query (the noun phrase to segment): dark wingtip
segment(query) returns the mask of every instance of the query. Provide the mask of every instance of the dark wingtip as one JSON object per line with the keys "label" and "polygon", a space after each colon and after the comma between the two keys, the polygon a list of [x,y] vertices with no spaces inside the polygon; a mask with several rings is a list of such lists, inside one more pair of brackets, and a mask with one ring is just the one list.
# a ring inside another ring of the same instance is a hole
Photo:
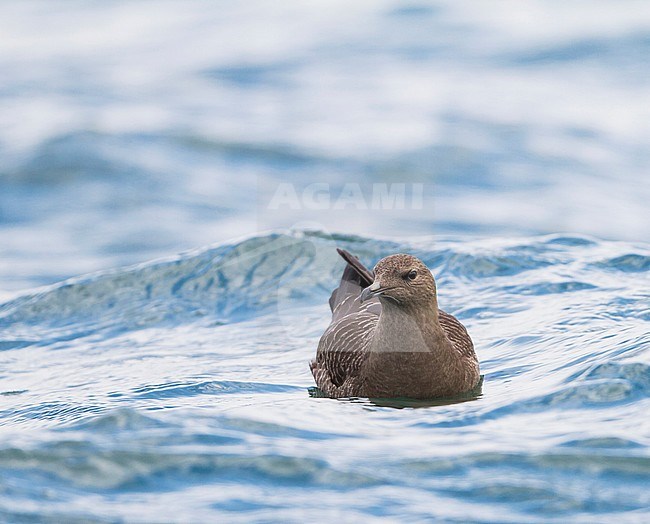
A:
{"label": "dark wingtip", "polygon": [[351,260],[356,260],[354,256],[351,253],[344,249],[340,248],[336,248],[338,254],[347,262],[350,263]]}
{"label": "dark wingtip", "polygon": [[366,268],[359,260],[359,259],[344,249],[336,247],[336,249],[339,255],[346,261],[349,266],[351,266],[360,277],[362,287],[370,286],[374,280],[374,273]]}

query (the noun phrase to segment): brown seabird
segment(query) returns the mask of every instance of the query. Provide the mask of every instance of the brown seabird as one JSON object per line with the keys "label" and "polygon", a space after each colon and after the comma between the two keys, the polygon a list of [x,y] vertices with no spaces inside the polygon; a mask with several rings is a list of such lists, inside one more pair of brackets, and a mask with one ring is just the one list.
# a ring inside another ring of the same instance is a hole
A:
{"label": "brown seabird", "polygon": [[426,399],[452,396],[469,391],[476,387],[480,380],[479,365],[471,339],[464,326],[453,316],[438,309],[435,279],[424,263],[417,258],[406,254],[395,254],[379,260],[372,273],[360,261],[345,250],[336,249],[347,262],[339,287],[330,296],[331,323],[320,339],[316,357],[309,365],[318,388],[329,397],[411,398]]}

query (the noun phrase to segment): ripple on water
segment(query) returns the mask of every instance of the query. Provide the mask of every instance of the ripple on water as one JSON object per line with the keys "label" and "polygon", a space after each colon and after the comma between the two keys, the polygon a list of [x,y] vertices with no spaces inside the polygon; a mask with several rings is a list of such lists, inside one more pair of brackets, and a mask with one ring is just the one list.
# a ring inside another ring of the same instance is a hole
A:
{"label": "ripple on water", "polygon": [[503,290],[516,295],[539,295],[558,294],[596,289],[598,287],[589,283],[578,281],[572,281],[552,282],[544,281],[542,282],[528,283],[524,285],[509,286],[505,286]]}
{"label": "ripple on water", "polygon": [[465,279],[479,278],[512,276],[527,271],[550,265],[551,261],[542,257],[526,256],[522,257],[521,254],[515,253],[487,254],[483,255],[463,253],[457,253],[450,256],[443,265],[443,271],[456,275]]}
{"label": "ripple on water", "polygon": [[589,438],[570,440],[561,444],[565,447],[571,447],[600,450],[601,449],[610,449],[614,450],[619,449],[641,449],[643,446],[639,443],[633,440],[616,437],[591,437]]}
{"label": "ripple on water", "polygon": [[376,484],[378,480],[367,474],[342,471],[331,467],[323,460],[306,457],[277,454],[230,453],[214,451],[204,453],[178,450],[167,450],[153,451],[152,442],[150,438],[144,446],[136,446],[137,442],[125,442],[121,448],[111,449],[86,442],[74,441],[63,441],[47,444],[34,449],[16,448],[0,448],[0,467],[34,473],[35,478],[46,473],[72,486],[103,490],[138,491],[167,490],[182,486],[210,482],[249,482],[299,486],[320,485],[336,489],[346,489]]}
{"label": "ripple on water", "polygon": [[[615,448],[608,454],[594,454],[588,449],[578,449],[570,452],[541,451],[534,453],[500,452],[486,452],[447,458],[420,459],[394,462],[388,466],[388,471],[401,472],[406,483],[418,483],[432,491],[445,493],[453,497],[486,504],[511,504],[516,501],[517,510],[526,514],[557,516],[578,511],[603,512],[620,510],[622,505],[627,510],[636,510],[644,508],[650,498],[646,493],[645,485],[650,469],[650,458],[638,455],[630,455]],[[611,483],[613,479],[622,482],[616,490],[617,496],[611,496]],[[593,490],[585,490],[581,488],[586,478],[592,481]]]}
{"label": "ripple on water", "polygon": [[597,245],[597,240],[582,236],[577,236],[551,235],[544,243],[548,245],[553,245],[571,247],[584,247],[593,246]]}
{"label": "ripple on water", "polygon": [[12,421],[13,424],[21,424],[33,422],[53,421],[59,424],[66,424],[100,414],[106,410],[106,406],[96,405],[91,405],[63,402],[41,402],[34,405],[29,405],[25,407],[11,408],[4,411],[0,414],[3,419]]}
{"label": "ripple on water", "polygon": [[598,268],[610,269],[632,273],[644,272],[650,270],[650,256],[632,253],[620,256],[601,261],[595,264]]}
{"label": "ripple on water", "polygon": [[554,409],[567,409],[599,407],[630,402],[647,396],[650,392],[650,366],[642,363],[618,363],[612,362],[595,365],[581,375],[571,379],[568,385],[561,387],[555,391],[548,394],[523,401],[515,409],[519,411]]}
{"label": "ripple on water", "polygon": [[263,394],[301,391],[304,389],[299,387],[280,384],[274,384],[255,382],[225,381],[204,381],[196,383],[173,382],[142,386],[133,389],[133,395],[139,398],[161,399],[166,398],[174,398],[208,394],[215,395],[248,393]]}
{"label": "ripple on water", "polygon": [[608,362],[596,365],[585,374],[585,379],[617,379],[624,380],[629,383],[637,390],[639,394],[650,396],[650,365],[639,362]]}

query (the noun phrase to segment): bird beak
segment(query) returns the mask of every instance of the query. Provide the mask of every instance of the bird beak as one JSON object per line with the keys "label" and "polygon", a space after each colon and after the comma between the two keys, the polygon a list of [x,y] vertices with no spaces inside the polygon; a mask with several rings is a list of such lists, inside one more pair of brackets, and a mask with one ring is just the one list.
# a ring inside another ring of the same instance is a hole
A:
{"label": "bird beak", "polygon": [[366,288],[362,290],[360,297],[360,302],[362,303],[379,294],[383,291],[379,282],[376,280],[373,284]]}

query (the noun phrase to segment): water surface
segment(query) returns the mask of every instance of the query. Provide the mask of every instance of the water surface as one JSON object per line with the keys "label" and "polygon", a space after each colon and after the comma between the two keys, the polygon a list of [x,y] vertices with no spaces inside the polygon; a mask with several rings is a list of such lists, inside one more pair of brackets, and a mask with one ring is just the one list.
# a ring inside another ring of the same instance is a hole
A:
{"label": "water surface", "polygon": [[[460,1],[248,2],[2,1],[0,7],[0,522],[413,522],[650,522],[650,309],[650,125],[650,10],[646,1],[559,2],[552,0],[484,3]],[[347,248],[368,264],[400,250],[421,256],[437,277],[441,307],[459,317],[473,336],[485,379],[480,397],[463,401],[407,402],[313,398],[308,363],[329,320],[327,301],[343,267],[336,246]],[[423,206],[365,210],[361,204],[315,212],[304,203],[273,209],[272,196],[282,182],[301,192],[310,183],[327,183],[333,199],[353,182],[367,201],[374,184],[422,184]]]}
{"label": "water surface", "polygon": [[[131,521],[298,520],[328,516],[347,521],[385,517],[412,521],[435,516],[449,520],[533,522],[542,521],[641,521],[649,515],[650,431],[647,415],[650,389],[648,288],[649,246],[601,241],[586,237],[546,236],[503,241],[422,239],[415,244],[298,233],[260,236],[148,264],[74,279],[11,300],[0,307],[2,390],[0,468],[3,472],[0,505],[4,521],[127,520]],[[413,251],[431,267],[438,279],[441,306],[461,318],[473,336],[485,379],[480,397],[463,402],[391,402],[313,398],[308,391],[313,384],[307,364],[328,321],[327,298],[343,266],[333,247],[344,246],[370,263],[393,251]]]}

